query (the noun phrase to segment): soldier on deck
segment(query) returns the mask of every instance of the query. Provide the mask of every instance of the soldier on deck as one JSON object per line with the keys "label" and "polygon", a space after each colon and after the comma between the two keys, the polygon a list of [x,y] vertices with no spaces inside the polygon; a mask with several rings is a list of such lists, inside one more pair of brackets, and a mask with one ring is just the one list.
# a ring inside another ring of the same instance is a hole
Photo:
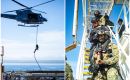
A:
{"label": "soldier on deck", "polygon": [[108,33],[110,32],[107,32],[107,34],[104,30],[100,30],[98,33],[97,38],[98,36],[98,41],[99,41],[94,49],[93,54],[93,58],[92,56],[93,62],[93,63],[89,69],[91,73],[92,72],[93,73],[92,78],[92,80],[118,80],[118,76],[117,63],[119,60],[119,54],[117,46],[114,44],[113,45],[110,41],[106,48],[107,49],[103,50],[104,46],[104,44],[106,41],[106,40],[110,38]]}

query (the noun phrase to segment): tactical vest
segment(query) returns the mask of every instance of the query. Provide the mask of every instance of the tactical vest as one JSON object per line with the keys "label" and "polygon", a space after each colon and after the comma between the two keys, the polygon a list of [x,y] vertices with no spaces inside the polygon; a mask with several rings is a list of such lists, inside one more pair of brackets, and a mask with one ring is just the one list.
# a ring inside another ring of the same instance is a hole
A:
{"label": "tactical vest", "polygon": [[[109,43],[107,47],[107,50],[105,52],[99,51],[99,53],[96,49],[96,47],[93,54],[93,56],[95,60],[93,61],[96,61],[101,60],[106,61],[110,58],[112,57],[116,58],[120,58],[119,57],[118,49],[116,45],[112,43]],[[111,63],[117,63],[117,60],[114,61],[116,62],[112,62],[115,60],[110,60],[112,61],[109,61],[105,64],[109,65],[113,64]],[[115,56],[115,54],[116,54],[116,55]]]}

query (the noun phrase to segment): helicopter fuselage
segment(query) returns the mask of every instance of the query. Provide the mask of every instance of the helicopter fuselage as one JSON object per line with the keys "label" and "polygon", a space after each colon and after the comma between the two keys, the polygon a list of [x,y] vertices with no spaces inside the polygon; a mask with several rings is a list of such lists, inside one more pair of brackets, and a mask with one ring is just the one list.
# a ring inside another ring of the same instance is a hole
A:
{"label": "helicopter fuselage", "polygon": [[47,19],[43,17],[40,13],[35,13],[30,10],[17,10],[16,13],[16,15],[12,14],[1,14],[1,17],[12,19],[13,19],[26,24],[42,24],[43,22],[47,22]]}
{"label": "helicopter fuselage", "polygon": [[[21,26],[25,26],[25,24],[34,24],[36,27],[38,23],[39,24],[44,24],[42,23],[47,22],[47,19],[42,16],[41,14],[42,13],[46,14],[46,12],[37,10],[32,8],[37,7],[38,7],[38,6],[46,4],[55,0],[51,0],[38,4],[31,7],[29,7],[15,0],[12,0],[12,1],[21,6],[25,8],[22,9],[19,9],[15,10],[7,11],[1,14],[1,17],[10,19],[17,20],[19,22],[24,23],[24,25]],[[14,12],[17,14],[7,14],[5,13],[10,13],[8,12]],[[36,11],[41,13],[39,13],[35,13],[31,11]]]}

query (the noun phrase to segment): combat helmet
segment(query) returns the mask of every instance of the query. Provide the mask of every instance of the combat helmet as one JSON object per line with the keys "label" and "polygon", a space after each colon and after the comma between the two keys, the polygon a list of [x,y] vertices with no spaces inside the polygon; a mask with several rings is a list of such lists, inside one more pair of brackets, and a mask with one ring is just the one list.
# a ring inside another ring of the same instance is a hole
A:
{"label": "combat helmet", "polygon": [[111,38],[110,31],[105,30],[101,29],[103,30],[97,30],[97,38],[99,34],[100,36],[102,34],[108,36],[105,38],[110,38],[110,36]]}

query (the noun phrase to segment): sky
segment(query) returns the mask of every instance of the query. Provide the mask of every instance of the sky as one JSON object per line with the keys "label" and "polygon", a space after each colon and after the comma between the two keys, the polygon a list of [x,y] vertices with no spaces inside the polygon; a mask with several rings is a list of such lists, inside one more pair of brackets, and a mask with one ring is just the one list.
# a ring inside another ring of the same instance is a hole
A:
{"label": "sky", "polygon": [[[44,11],[48,14],[42,14],[43,17],[47,18],[48,22],[43,23],[45,24],[40,24],[39,27],[38,39],[39,49],[36,53],[36,56],[38,60],[64,60],[64,43],[65,39],[64,34],[64,1],[62,0],[56,0],[47,4],[33,8],[42,11]],[[5,62],[9,60],[34,60],[33,54],[34,48],[35,50],[36,38],[35,40],[36,34],[36,28],[21,27],[17,25],[22,23],[15,20],[8,19],[6,18],[2,18],[1,25],[1,45],[3,45],[5,49],[4,60]],[[4,12],[12,10],[20,9],[24,8],[23,7],[15,3],[11,0],[2,0],[1,3],[1,12]],[[19,2],[30,7],[44,2],[49,0],[16,0]],[[15,14],[15,12],[11,13],[7,13],[10,14]],[[35,10],[34,12],[36,12]]]}
{"label": "sky", "polygon": [[[65,27],[66,25],[65,29],[66,27],[66,35],[65,37],[66,41],[65,45],[66,47],[72,44],[73,43],[72,30],[73,22],[74,6],[74,0],[66,0],[66,22]],[[74,78],[76,74],[77,60],[78,62],[78,56],[80,48],[80,46],[77,46],[76,48],[70,51],[69,51],[66,53],[67,61],[71,66],[72,67]],[[82,11],[82,7],[81,3],[82,5],[82,0],[79,0],[79,5],[78,20],[78,26],[77,37],[77,41],[81,43],[82,36],[83,32],[83,25],[82,27],[83,22]],[[112,22],[114,22],[115,25],[119,26],[117,23],[117,19],[122,6],[123,5],[116,5],[118,4],[114,5],[111,13],[109,17]],[[122,13],[120,18],[124,19],[123,18],[123,15],[125,14]],[[116,28],[115,26],[113,30],[114,30],[115,32]]]}

